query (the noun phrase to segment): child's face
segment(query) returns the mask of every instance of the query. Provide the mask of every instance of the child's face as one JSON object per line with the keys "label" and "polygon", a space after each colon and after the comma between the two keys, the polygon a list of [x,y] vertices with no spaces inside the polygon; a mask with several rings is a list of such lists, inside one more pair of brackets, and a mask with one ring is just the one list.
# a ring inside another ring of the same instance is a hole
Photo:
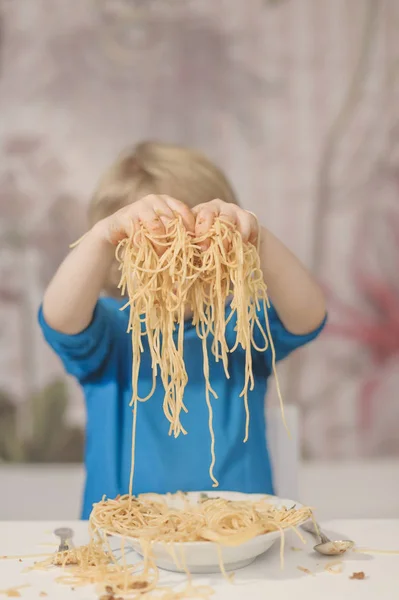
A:
{"label": "child's face", "polygon": [[185,312],[184,317],[186,321],[191,320],[193,316],[193,312],[190,306],[188,304],[185,308]]}

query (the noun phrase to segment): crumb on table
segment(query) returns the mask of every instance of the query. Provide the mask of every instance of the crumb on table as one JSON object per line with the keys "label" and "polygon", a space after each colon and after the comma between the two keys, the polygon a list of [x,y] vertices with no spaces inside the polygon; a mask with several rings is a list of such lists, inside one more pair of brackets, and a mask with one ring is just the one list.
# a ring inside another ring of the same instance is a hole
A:
{"label": "crumb on table", "polygon": [[354,572],[350,577],[350,579],[358,580],[362,580],[366,577],[364,572],[362,571],[360,572]]}

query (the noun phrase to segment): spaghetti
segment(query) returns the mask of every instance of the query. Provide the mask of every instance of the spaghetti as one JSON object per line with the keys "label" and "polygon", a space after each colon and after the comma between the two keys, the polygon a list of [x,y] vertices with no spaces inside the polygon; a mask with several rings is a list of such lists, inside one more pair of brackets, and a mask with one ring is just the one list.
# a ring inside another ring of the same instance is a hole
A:
{"label": "spaghetti", "polygon": [[311,517],[311,511],[308,507],[296,508],[279,508],[269,503],[266,497],[260,501],[233,501],[222,498],[207,498],[197,503],[191,502],[182,494],[182,507],[173,507],[173,495],[170,503],[167,498],[153,494],[144,494],[132,499],[128,494],[116,499],[106,499],[94,505],[90,520],[93,527],[111,533],[153,542],[177,543],[201,541],[210,541],[223,546],[238,546],[259,535],[295,526]]}
{"label": "spaghetti", "polygon": [[[217,397],[210,380],[208,349],[208,338],[212,340],[210,349],[216,361],[222,361],[225,373],[228,379],[228,354],[241,347],[245,355],[244,379],[242,393],[246,416],[244,442],[248,440],[249,422],[248,392],[254,388],[252,365],[252,351],[264,352],[270,347],[272,362],[283,419],[285,424],[284,410],[275,367],[276,358],[268,318],[269,301],[256,246],[244,242],[239,232],[228,222],[216,218],[213,228],[200,238],[194,238],[185,228],[180,218],[175,218],[167,227],[164,235],[155,235],[143,224],[118,244],[116,254],[121,270],[120,288],[123,295],[127,293],[129,299],[122,309],[130,308],[128,330],[132,337],[133,362],[132,367],[132,404],[136,420],[138,402],[148,400],[155,392],[158,371],[164,387],[164,413],[170,424],[169,433],[175,436],[187,433],[180,422],[181,411],[187,411],[184,402],[184,391],[188,381],[184,358],[184,323],[189,309],[198,336],[202,340],[205,387],[205,399],[208,407],[211,442],[210,476],[215,488],[219,484],[213,472],[216,459],[211,397]],[[141,355],[144,351],[144,336],[151,356],[153,377],[152,389],[147,396],[141,398],[138,389]],[[226,341],[226,326],[233,317],[236,321],[235,330],[237,338],[230,349]],[[265,317],[266,331],[260,320],[261,309]],[[207,250],[201,250],[201,243],[207,240]],[[161,256],[154,248],[162,248]],[[130,495],[133,488],[131,476]]]}

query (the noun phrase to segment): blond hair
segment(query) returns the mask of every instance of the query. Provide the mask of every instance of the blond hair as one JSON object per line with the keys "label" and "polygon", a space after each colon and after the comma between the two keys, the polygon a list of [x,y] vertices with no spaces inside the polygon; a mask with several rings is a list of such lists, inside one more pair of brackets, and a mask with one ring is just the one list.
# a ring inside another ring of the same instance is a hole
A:
{"label": "blond hair", "polygon": [[192,149],[174,145],[156,142],[142,142],[132,149],[124,152],[102,177],[93,195],[89,208],[89,219],[91,224],[113,213],[124,206],[133,202],[149,194],[165,194],[173,197],[183,202],[191,208],[199,204],[218,198],[226,202],[238,204],[236,197],[230,184],[222,171],[201,153]]}

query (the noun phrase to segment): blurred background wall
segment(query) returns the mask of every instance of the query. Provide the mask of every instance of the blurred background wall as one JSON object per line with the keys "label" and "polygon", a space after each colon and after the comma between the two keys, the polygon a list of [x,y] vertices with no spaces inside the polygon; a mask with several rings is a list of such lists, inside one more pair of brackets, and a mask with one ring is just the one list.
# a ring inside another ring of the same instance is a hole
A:
{"label": "blurred background wall", "polygon": [[230,176],[245,206],[294,250],[325,284],[330,300],[330,325],[319,341],[280,368],[286,401],[300,403],[302,416],[302,452],[305,459],[360,459],[399,456],[399,279],[399,2],[393,0],[88,0],[3,0],[1,5],[0,154],[0,460],[7,462],[80,462],[82,454],[85,413],[81,395],[74,382],[65,377],[58,362],[45,345],[35,321],[44,288],[73,241],[85,231],[85,206],[99,174],[124,146],[149,138],[198,146],[220,164]]}

